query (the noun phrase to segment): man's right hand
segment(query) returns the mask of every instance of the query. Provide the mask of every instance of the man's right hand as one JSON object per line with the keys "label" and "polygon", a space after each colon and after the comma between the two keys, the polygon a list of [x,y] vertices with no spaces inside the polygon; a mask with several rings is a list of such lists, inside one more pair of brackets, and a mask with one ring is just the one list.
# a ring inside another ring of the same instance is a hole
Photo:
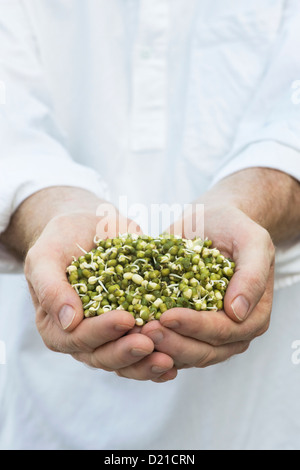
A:
{"label": "man's right hand", "polygon": [[[36,312],[36,325],[45,345],[51,350],[68,354],[91,367],[115,372],[121,376],[138,380],[150,380],[159,382],[173,379],[177,374],[173,361],[168,355],[154,351],[154,344],[151,339],[140,333],[140,329],[135,326],[134,318],[130,313],[118,310],[105,313],[97,317],[84,319],[81,301],[77,294],[67,280],[66,269],[71,262],[73,256],[77,257],[82,253],[78,245],[88,251],[94,247],[94,237],[104,238],[116,236],[120,229],[113,220],[111,227],[108,220],[109,233],[99,233],[96,229],[102,226],[94,208],[94,200],[90,211],[82,201],[83,191],[81,191],[80,198],[83,207],[81,211],[78,199],[73,211],[69,200],[66,204],[66,212],[62,208],[46,222],[38,235],[35,230],[35,241],[27,251],[25,259],[25,273]],[[33,226],[35,218],[39,220],[43,218],[42,211],[46,211],[51,203],[48,197],[48,207],[40,207],[38,199],[33,202],[32,198],[41,198],[45,201],[44,195],[37,193],[20,207],[21,214],[16,215],[18,223],[13,222],[11,229],[27,222]],[[123,224],[132,228],[132,222],[122,219]],[[71,188],[73,198],[76,188]],[[17,240],[18,236],[14,233],[12,238]],[[49,188],[50,194],[54,190]],[[29,239],[29,232],[25,230]]]}

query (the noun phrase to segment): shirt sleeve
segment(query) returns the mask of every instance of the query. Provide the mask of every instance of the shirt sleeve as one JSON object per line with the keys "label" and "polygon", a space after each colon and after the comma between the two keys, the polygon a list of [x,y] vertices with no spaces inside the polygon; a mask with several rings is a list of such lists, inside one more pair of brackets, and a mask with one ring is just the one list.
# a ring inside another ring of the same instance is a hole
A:
{"label": "shirt sleeve", "polygon": [[[76,163],[72,159],[64,142],[63,136],[54,119],[54,112],[36,41],[22,0],[0,0],[0,234],[7,228],[12,215],[17,208],[27,197],[44,188],[54,186],[67,186],[78,187],[92,191],[102,198],[107,198],[106,186],[99,174],[92,169]],[[18,271],[22,269],[19,263],[6,252],[4,247],[0,245],[0,272]]]}
{"label": "shirt sleeve", "polygon": [[229,153],[225,155],[213,180],[213,185],[221,179],[235,172],[252,167],[266,167],[279,170],[288,174],[300,181],[300,63],[299,59],[300,41],[300,31],[299,27],[300,17],[299,2],[292,0],[286,2],[280,26],[259,85],[251,98],[251,102],[242,117],[235,140]]}

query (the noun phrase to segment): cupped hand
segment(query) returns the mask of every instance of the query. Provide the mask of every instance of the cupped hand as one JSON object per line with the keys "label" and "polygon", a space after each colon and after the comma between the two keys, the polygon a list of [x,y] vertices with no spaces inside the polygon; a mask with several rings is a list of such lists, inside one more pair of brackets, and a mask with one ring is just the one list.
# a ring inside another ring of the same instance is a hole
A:
{"label": "cupped hand", "polygon": [[[230,281],[224,300],[224,311],[205,311],[199,312],[189,309],[177,308],[167,311],[161,316],[160,321],[151,322],[143,327],[142,332],[154,342],[156,350],[171,356],[177,368],[198,367],[204,367],[224,361],[234,355],[246,351],[253,340],[267,331],[269,326],[272,307],[274,274],[274,247],[268,232],[235,206],[207,208],[205,214],[205,236],[212,240],[214,245],[226,256],[234,260],[236,264],[235,272]],[[183,219],[172,226],[169,232],[184,236],[184,226],[188,226]]]}
{"label": "cupped hand", "polygon": [[[94,246],[93,242],[95,234],[101,238],[99,218],[89,213],[71,213],[60,215],[51,219],[27,254],[25,262],[25,272],[36,311],[36,324],[43,341],[50,350],[68,354],[91,367],[114,372],[121,376],[138,380],[166,381],[174,378],[177,373],[171,358],[164,353],[154,351],[153,341],[145,335],[140,334],[139,330],[135,328],[135,322],[133,317],[130,313],[119,310],[108,312],[98,317],[84,319],[81,301],[77,294],[67,280],[66,269],[71,262],[73,256],[77,257],[82,253],[81,248],[89,252]],[[117,228],[105,233],[105,237],[115,237],[119,230]]]}

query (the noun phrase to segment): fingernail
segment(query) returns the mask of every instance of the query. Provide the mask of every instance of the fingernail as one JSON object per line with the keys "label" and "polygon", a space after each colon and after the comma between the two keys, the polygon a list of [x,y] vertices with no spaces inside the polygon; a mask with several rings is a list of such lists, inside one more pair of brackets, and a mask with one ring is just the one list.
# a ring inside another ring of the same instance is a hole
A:
{"label": "fingernail", "polygon": [[155,345],[158,345],[163,339],[163,333],[159,330],[155,331],[153,331],[148,334],[151,339]]}
{"label": "fingernail", "polygon": [[72,323],[75,316],[75,311],[72,306],[66,305],[60,310],[59,314],[59,318],[61,325],[64,330],[68,328],[71,324]]}
{"label": "fingernail", "polygon": [[174,329],[179,327],[180,325],[178,321],[172,320],[174,321],[165,321],[163,322],[163,326],[167,327],[168,328],[172,328],[170,329],[174,328]]}
{"label": "fingernail", "polygon": [[161,374],[166,372],[171,369],[169,368],[162,368],[158,366],[153,366],[151,369],[152,372],[156,374]]}
{"label": "fingernail", "polygon": [[118,332],[125,332],[131,329],[132,327],[127,325],[121,324],[117,324],[119,325],[115,325],[115,330]]}
{"label": "fingernail", "polygon": [[245,320],[249,311],[250,306],[249,303],[244,297],[240,295],[235,299],[234,300],[231,305],[233,311],[238,320],[241,321]]}
{"label": "fingernail", "polygon": [[131,354],[135,357],[143,357],[147,355],[148,353],[149,355],[149,353],[141,349],[135,348],[134,347],[131,351]]}

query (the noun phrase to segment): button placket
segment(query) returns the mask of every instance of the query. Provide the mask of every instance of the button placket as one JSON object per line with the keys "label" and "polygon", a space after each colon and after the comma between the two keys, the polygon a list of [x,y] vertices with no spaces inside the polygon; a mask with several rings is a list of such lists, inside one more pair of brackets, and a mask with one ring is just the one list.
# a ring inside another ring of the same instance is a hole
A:
{"label": "button placket", "polygon": [[132,77],[132,98],[131,121],[131,149],[136,152],[150,150],[162,150],[166,144],[167,112],[167,59],[169,40],[169,0],[141,0],[140,13],[137,38],[134,50]]}

